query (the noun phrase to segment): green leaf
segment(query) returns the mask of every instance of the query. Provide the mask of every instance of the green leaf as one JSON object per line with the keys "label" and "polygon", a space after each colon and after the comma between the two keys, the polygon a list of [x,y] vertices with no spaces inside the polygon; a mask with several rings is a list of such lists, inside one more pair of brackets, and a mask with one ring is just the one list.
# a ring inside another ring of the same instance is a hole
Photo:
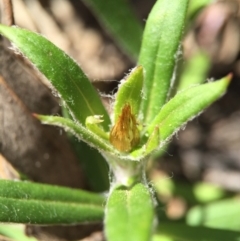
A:
{"label": "green leaf", "polygon": [[132,157],[136,159],[137,160],[142,160],[146,158],[149,155],[155,151],[156,151],[159,146],[160,146],[161,140],[159,129],[157,126],[156,126],[154,130],[146,142],[143,146],[135,150],[130,153],[130,157]]}
{"label": "green leaf", "polygon": [[103,120],[102,121],[102,116],[100,115],[96,115],[92,116],[88,116],[86,119],[85,124],[87,128],[88,129],[94,133],[101,138],[108,141],[109,139],[109,134],[103,130],[103,128],[99,125]]}
{"label": "green leaf", "polygon": [[[102,155],[98,150],[91,147],[86,143],[82,141],[81,141],[76,137],[70,133],[68,133],[68,136],[76,154],[85,174],[87,180],[90,188],[92,191],[99,192],[104,192],[108,190],[109,190],[109,169],[105,159],[104,159]],[[66,108],[63,107],[62,110],[63,116],[72,120],[72,119],[69,113]]]}
{"label": "green leaf", "polygon": [[56,224],[73,224],[91,222],[99,222],[102,220],[104,212],[102,207],[94,205],[88,204],[66,203],[55,201],[48,201],[29,199],[16,199],[12,198],[0,197],[0,204],[1,208],[0,215],[0,222],[22,223],[31,224],[51,225]]}
{"label": "green leaf", "polygon": [[74,122],[72,120],[57,116],[53,116],[35,115],[43,124],[58,126],[63,128],[71,133],[81,140],[82,140],[91,146],[99,150],[103,150],[109,152],[115,153],[117,154],[115,149],[105,140],[104,140],[98,136],[97,135],[81,125]]}
{"label": "green leaf", "polygon": [[104,197],[97,194],[81,190],[69,188],[50,185],[27,182],[15,181],[4,180],[0,180],[0,197],[5,198],[18,199],[33,200],[31,199],[37,200],[50,201],[73,202],[98,205],[102,206],[105,201]]}
{"label": "green leaf", "polygon": [[12,239],[15,241],[39,241],[34,237],[28,237],[26,233],[25,232],[25,227],[24,225],[14,224],[0,224],[0,234]]}
{"label": "green leaf", "polygon": [[187,89],[179,93],[174,97],[165,105],[163,107],[159,113],[148,127],[147,130],[149,136],[154,130],[157,125],[160,130],[160,134],[163,145],[164,141],[171,137],[179,128],[194,117],[219,98],[224,94],[230,81],[231,76],[228,76],[218,81],[209,83]]}
{"label": "green leaf", "polygon": [[132,10],[130,4],[125,0],[103,0],[105,1],[99,0],[87,0],[83,1],[96,13],[96,15],[103,24],[108,31],[112,34],[118,44],[135,60],[138,56],[140,48],[143,29],[139,21]]}
{"label": "green leaf", "polygon": [[84,173],[88,181],[91,190],[97,192],[105,192],[109,190],[109,169],[105,159],[103,157],[99,151],[95,149],[90,147],[90,146],[83,142],[78,140],[75,136],[73,136],[69,138],[71,138],[71,142],[74,147],[76,153],[79,158],[81,164],[83,168]]}
{"label": "green leaf", "polygon": [[157,148],[160,144],[161,136],[160,138],[159,128],[156,126],[154,130],[148,140],[146,144],[146,148],[145,152],[146,154],[150,154],[153,151],[157,149]]}
{"label": "green leaf", "polygon": [[62,187],[25,182],[17,182],[4,180],[0,180],[0,222],[24,223],[37,224],[73,224],[87,222],[94,222],[101,221],[103,216],[103,204],[105,200],[102,196],[95,194],[89,192]]}
{"label": "green leaf", "polygon": [[239,241],[240,239],[240,232],[236,232],[227,230],[223,230],[207,228],[203,227],[190,227],[184,224],[168,223],[161,223],[159,226],[157,234],[154,236],[153,241],[186,241],[225,241],[229,240],[234,241]]}
{"label": "green leaf", "polygon": [[119,89],[116,95],[116,99],[114,105],[114,122],[117,120],[122,111],[122,109],[125,105],[126,103],[130,104],[133,115],[137,115],[139,111],[141,99],[142,92],[143,78],[143,70],[142,66],[137,66],[137,67],[133,69],[131,73],[127,77],[119,87]]}
{"label": "green leaf", "polygon": [[[188,212],[187,219],[187,223],[192,226],[200,226],[198,225],[204,226],[221,229],[226,229],[231,230],[240,231],[240,204],[239,199],[227,199],[229,200],[225,200],[211,203],[211,204],[203,206],[197,206],[193,208]],[[227,239],[230,240],[232,239]]]}
{"label": "green leaf", "polygon": [[150,240],[151,235],[153,230],[154,212],[154,207],[151,195],[147,187],[140,183],[139,183],[130,188],[122,186],[116,188],[111,192],[107,202],[106,210],[105,215],[105,233],[108,241],[120,241],[124,240],[139,241],[145,241]]}
{"label": "green leaf", "polygon": [[188,88],[194,85],[200,84],[204,82],[205,82],[210,65],[210,61],[209,57],[205,54],[201,52],[199,52],[186,62],[185,67],[184,65],[184,70],[181,76],[179,83],[180,83],[178,89],[178,90],[182,90],[186,88]]}
{"label": "green leaf", "polygon": [[190,0],[188,12],[188,19],[190,19],[190,20],[194,18],[199,12],[199,11],[203,10],[201,9],[205,7],[214,1],[212,0]]}
{"label": "green leaf", "polygon": [[229,193],[219,186],[215,184],[215,185],[210,183],[204,182],[199,182],[194,185],[193,191],[196,198],[199,202],[205,203],[220,199],[225,197],[230,194]]}
{"label": "green leaf", "polygon": [[172,0],[170,5],[169,0],[158,0],[155,4],[148,18],[144,32],[140,55],[138,63],[143,66],[146,72],[143,89],[143,95],[141,111],[144,116],[144,123],[149,123],[159,112],[161,108],[167,101],[171,85],[175,78],[175,65],[177,61],[179,48],[185,22],[186,13],[187,13],[188,0]]}
{"label": "green leaf", "polygon": [[14,27],[9,27],[0,25],[0,33],[9,39],[37,68],[41,72],[44,74],[58,92],[65,104],[75,119],[84,125],[87,116],[96,115],[103,115],[104,120],[103,125],[106,130],[109,128],[110,120],[108,115],[97,93],[83,72],[73,59],[72,59],[48,40],[40,35],[27,30]]}

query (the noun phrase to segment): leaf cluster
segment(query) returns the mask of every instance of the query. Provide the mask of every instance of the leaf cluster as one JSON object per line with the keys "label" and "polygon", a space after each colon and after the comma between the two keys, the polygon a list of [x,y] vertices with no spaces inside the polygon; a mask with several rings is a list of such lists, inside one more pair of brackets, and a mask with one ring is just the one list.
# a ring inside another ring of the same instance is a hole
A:
{"label": "leaf cluster", "polygon": [[[75,61],[52,43],[40,35],[24,29],[0,25],[0,33],[9,39],[25,57],[29,59],[38,70],[47,78],[62,100],[66,113],[65,117],[33,114],[44,124],[59,126],[99,152],[94,152],[94,158],[101,154],[109,165],[111,172],[111,186],[107,199],[100,195],[86,191],[26,182],[0,181],[0,222],[39,224],[43,225],[56,224],[71,224],[91,222],[104,222],[106,239],[110,241],[125,240],[136,240],[140,241],[155,240],[222,240],[237,240],[240,235],[237,231],[220,231],[203,227],[191,227],[185,224],[165,223],[161,224],[157,227],[155,207],[155,197],[145,178],[146,171],[145,166],[154,153],[166,146],[173,135],[187,123],[224,94],[227,88],[231,75],[214,82],[203,83],[204,74],[207,67],[202,64],[202,70],[194,78],[194,71],[186,72],[179,84],[177,80],[177,66],[181,53],[181,41],[189,14],[188,10],[189,0],[173,0],[170,5],[168,0],[158,0],[149,14],[143,33],[141,27],[124,1],[108,1],[108,5],[100,1],[91,0],[87,2],[98,15],[101,11],[101,20],[117,38],[117,42],[137,60],[137,65],[120,84],[113,106],[112,115],[108,114],[97,92],[91,84],[88,78]],[[118,15],[111,14],[111,8],[118,8]],[[195,209],[189,215],[189,221],[199,210]],[[188,69],[196,69],[196,65],[192,65]],[[128,20],[127,26],[123,18]],[[122,19],[119,25],[118,18]],[[133,37],[129,38],[130,31]]]}

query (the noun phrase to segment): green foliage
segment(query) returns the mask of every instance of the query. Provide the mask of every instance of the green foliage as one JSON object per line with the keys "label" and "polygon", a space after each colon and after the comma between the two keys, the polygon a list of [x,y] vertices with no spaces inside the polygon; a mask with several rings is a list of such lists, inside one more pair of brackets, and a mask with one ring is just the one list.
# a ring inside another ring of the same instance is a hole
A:
{"label": "green foliage", "polygon": [[114,0],[116,1],[108,0],[85,0],[84,2],[95,12],[101,23],[106,27],[108,32],[110,32],[122,49],[128,53],[132,59],[137,59],[140,49],[143,28],[140,23],[140,21],[136,18],[134,13],[132,9],[130,8],[130,4],[125,0]]}
{"label": "green foliage", "polygon": [[[123,237],[122,234],[124,234],[124,239],[126,240],[139,241],[150,240],[153,229],[154,214],[153,210],[154,208],[152,198],[150,193],[147,187],[140,183],[139,183],[129,188],[122,186],[116,187],[109,195],[106,207],[106,216],[105,220],[106,230],[106,236],[108,240],[122,241]],[[114,223],[114,225],[111,224]]]}
{"label": "green foliage", "polygon": [[151,134],[156,125],[161,129],[161,138],[163,141],[170,137],[171,135],[175,133],[182,124],[185,123],[193,117],[195,116],[217,99],[222,96],[227,87],[229,83],[230,77],[226,77],[221,80],[216,82],[208,83],[187,89],[179,93],[174,97],[165,105],[164,105],[159,113],[148,127],[146,133]]}
{"label": "green foliage", "polygon": [[142,119],[146,124],[153,120],[167,100],[170,93],[172,83],[175,79],[175,69],[176,63],[179,57],[180,46],[180,42],[183,32],[188,4],[188,0],[176,1],[172,1],[170,5],[168,0],[160,0],[162,1],[157,1],[149,15],[144,32],[140,55],[138,63],[142,65],[146,72],[143,89],[142,114],[143,114]]}
{"label": "green foliage", "polygon": [[104,107],[103,106],[97,93],[86,76],[73,59],[72,59],[48,40],[39,35],[27,30],[14,27],[11,28],[1,25],[1,32],[14,43],[16,44],[18,48],[47,78],[51,83],[53,87],[53,92],[57,91],[57,95],[61,98],[68,109],[74,120],[78,121],[80,124],[85,125],[85,120],[88,116],[100,114],[104,116],[103,126],[107,129],[110,122],[110,120]]}
{"label": "green foliage", "polygon": [[57,201],[53,201],[29,199],[16,199],[10,198],[0,197],[0,201],[2,208],[1,212],[0,217],[1,222],[19,223],[32,224],[50,225],[57,224],[74,224],[79,223],[98,222],[102,221],[104,211],[102,207],[90,204],[65,203]]}
{"label": "green foliage", "polygon": [[158,234],[154,237],[153,241],[183,241],[181,240],[188,241],[227,241],[225,240],[238,241],[240,238],[240,232],[237,232],[225,230],[213,229],[202,227],[191,227],[183,224],[167,223],[163,223],[159,226],[158,230]]}
{"label": "green foliage", "polygon": [[24,182],[16,182],[1,180],[0,183],[0,201],[1,207],[0,218],[1,222],[36,224],[71,224],[80,223],[101,221],[103,217],[103,210],[102,206],[104,202],[104,198],[96,194],[84,191],[71,189],[67,188],[47,185]]}
{"label": "green foliage", "polygon": [[239,220],[240,212],[240,203],[238,198],[234,199],[229,199],[216,202],[203,206],[198,206],[191,208],[187,216],[187,220],[188,224],[195,226],[202,225],[200,226],[205,226],[213,228],[224,229],[231,230],[240,231],[240,218]]}
{"label": "green foliage", "polygon": [[[135,58],[140,53],[138,61],[139,65],[132,71],[120,85],[113,106],[113,119],[108,115],[96,91],[78,65],[68,56],[45,38],[32,32],[19,28],[0,25],[0,33],[9,39],[23,55],[31,61],[41,73],[45,75],[64,104],[68,117],[33,115],[44,124],[60,126],[91,147],[95,148],[94,153],[85,147],[79,149],[80,145],[74,140],[74,144],[78,150],[84,150],[84,155],[90,158],[105,159],[111,171],[111,185],[106,204],[104,210],[105,199],[101,196],[93,193],[65,188],[31,183],[19,182],[0,181],[0,221],[37,224],[72,224],[88,222],[104,221],[106,237],[108,241],[126,240],[133,241],[147,241],[152,239],[155,231],[154,240],[194,240],[198,241],[211,240],[239,240],[239,233],[232,231],[223,231],[219,232],[205,227],[190,227],[185,224],[161,223],[155,233],[156,224],[154,195],[145,178],[147,162],[151,158],[153,153],[160,150],[175,133],[225,93],[231,77],[230,75],[216,82],[203,83],[209,63],[194,61],[187,68],[179,85],[179,92],[170,99],[170,95],[173,91],[173,86],[178,59],[180,54],[181,39],[183,34],[188,12],[188,0],[172,0],[171,4],[166,0],[157,0],[146,22],[141,49],[140,42],[142,31],[139,24],[124,1],[108,1],[92,0],[86,2],[98,15],[101,11],[100,19],[117,38],[118,42]],[[228,226],[223,226],[220,221],[216,222],[216,216],[217,211],[209,206],[202,211],[202,207],[193,209],[188,214],[188,223],[192,225],[203,225],[202,215],[209,212],[209,219],[204,219],[209,226],[230,229],[233,225],[235,230],[239,230],[230,221]],[[93,171],[106,173],[106,170],[92,160],[87,168],[91,181],[104,181],[96,179]],[[238,211],[234,208],[230,215],[237,224]],[[104,190],[105,185],[95,185],[95,191]],[[219,210],[230,207],[225,203]],[[221,197],[220,193],[210,199]],[[234,203],[234,207],[240,208]],[[196,72],[197,67],[201,69]]]}
{"label": "green foliage", "polygon": [[190,0],[188,12],[188,15],[187,15],[189,19],[193,19],[198,13],[200,11],[205,7],[214,1],[212,0]]}
{"label": "green foliage", "polygon": [[[68,135],[69,139],[77,157],[78,157],[79,161],[87,179],[89,186],[90,187],[92,191],[99,192],[104,192],[108,190],[109,188],[109,179],[108,175],[109,169],[106,162],[101,154],[98,150],[93,148],[90,146],[85,142],[81,141],[75,136],[68,132]],[[72,120],[72,118],[66,108],[62,108],[62,112],[64,117],[69,119]]]}
{"label": "green foliage", "polygon": [[191,58],[187,62],[184,67],[184,69],[180,79],[178,89],[179,91],[192,86],[200,84],[204,82],[207,76],[207,72],[209,69],[210,60],[206,53],[205,54],[201,52],[200,52],[196,54]]}
{"label": "green foliage", "polygon": [[109,179],[108,172],[109,174],[109,169],[105,160],[99,151],[95,149],[90,147],[89,145],[84,142],[79,142],[79,141],[75,136],[71,136],[70,139],[76,153],[80,160],[80,163],[83,169],[85,174],[88,181],[88,183],[92,191],[99,192],[106,192],[109,188],[110,184],[109,183]]}
{"label": "green foliage", "polygon": [[139,112],[141,100],[141,91],[142,89],[144,76],[143,75],[143,70],[142,66],[139,66],[132,70],[132,71],[130,75],[121,83],[119,87],[119,91],[117,92],[114,104],[114,120],[117,120],[118,117],[121,113],[122,109],[127,102],[131,105],[132,111],[136,116]]}
{"label": "green foliage", "polygon": [[7,237],[12,239],[10,240],[23,241],[37,241],[37,239],[33,237],[30,237],[26,236],[25,232],[25,228],[24,225],[18,224],[10,224],[12,225],[6,224],[0,224],[0,234],[5,236]]}
{"label": "green foliage", "polygon": [[57,116],[51,116],[35,115],[38,119],[42,121],[42,123],[50,125],[53,125],[65,128],[68,131],[72,133],[78,138],[81,140],[85,141],[85,142],[99,150],[102,150],[115,153],[116,152],[111,145],[91,131],[79,124],[73,121],[72,120]]}
{"label": "green foliage", "polygon": [[92,204],[101,206],[104,203],[105,199],[103,196],[93,193],[81,190],[69,188],[50,185],[33,183],[31,182],[14,182],[6,180],[0,180],[0,197],[5,198],[17,199],[34,200],[42,200],[68,202],[87,204]]}

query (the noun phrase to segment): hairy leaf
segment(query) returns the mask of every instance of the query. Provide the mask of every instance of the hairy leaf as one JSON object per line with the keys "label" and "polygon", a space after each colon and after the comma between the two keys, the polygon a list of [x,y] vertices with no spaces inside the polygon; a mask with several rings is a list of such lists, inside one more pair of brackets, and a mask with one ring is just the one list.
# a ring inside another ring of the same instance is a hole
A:
{"label": "hairy leaf", "polygon": [[27,30],[15,27],[9,27],[0,25],[0,33],[9,39],[37,68],[41,72],[45,75],[64,102],[66,106],[70,111],[74,118],[84,125],[86,117],[93,115],[103,115],[104,122],[102,124],[107,131],[109,127],[110,119],[96,91],[83,72],[73,59],[72,59],[52,43],[42,36]]}
{"label": "hairy leaf", "polygon": [[158,0],[155,4],[148,18],[144,32],[140,55],[138,63],[143,66],[146,72],[143,88],[143,95],[141,111],[144,116],[144,123],[149,123],[157,115],[164,104],[166,103],[174,77],[175,66],[177,61],[179,47],[184,27],[188,4],[189,0],[172,0],[170,5],[169,0]]}
{"label": "hairy leaf", "polygon": [[81,140],[94,147],[99,150],[103,150],[109,152],[116,152],[116,150],[107,142],[98,136],[94,133],[84,127],[80,124],[77,124],[74,122],[72,120],[57,116],[52,116],[34,115],[44,124],[58,126],[63,128],[67,131],[71,133]]}
{"label": "hairy leaf", "polygon": [[132,70],[132,71],[123,82],[123,83],[120,84],[119,89],[116,95],[116,99],[114,105],[114,119],[115,123],[121,113],[123,108],[126,104],[127,103],[131,106],[131,110],[134,115],[137,115],[139,111],[142,93],[143,79],[143,70],[142,66],[137,66],[136,68]]}
{"label": "hairy leaf", "polygon": [[120,241],[124,240],[139,241],[146,241],[150,239],[153,229],[154,209],[151,195],[147,187],[140,183],[139,183],[130,188],[125,187],[121,186],[116,188],[111,192],[107,202],[105,222],[106,227],[105,231],[106,235],[108,241]]}
{"label": "hairy leaf", "polygon": [[194,117],[215,101],[224,94],[230,81],[230,76],[218,81],[209,83],[187,89],[179,93],[175,96],[163,107],[159,113],[148,127],[147,131],[149,135],[153,132],[156,126],[158,126],[160,131],[161,140],[164,141],[176,132],[181,126]]}
{"label": "hairy leaf", "polygon": [[24,199],[29,200],[33,199],[36,200],[51,201],[72,202],[89,204],[93,204],[102,206],[105,200],[104,197],[97,194],[81,190],[64,187],[49,185],[30,182],[14,181],[4,180],[0,180],[0,197],[10,198],[15,199]]}
{"label": "hairy leaf", "polygon": [[30,199],[19,199],[0,197],[0,222],[22,223],[33,224],[40,224],[44,225],[53,224],[73,224],[91,222],[99,222],[102,220],[104,212],[102,207],[94,205],[88,204],[66,203],[55,201],[47,201]]}

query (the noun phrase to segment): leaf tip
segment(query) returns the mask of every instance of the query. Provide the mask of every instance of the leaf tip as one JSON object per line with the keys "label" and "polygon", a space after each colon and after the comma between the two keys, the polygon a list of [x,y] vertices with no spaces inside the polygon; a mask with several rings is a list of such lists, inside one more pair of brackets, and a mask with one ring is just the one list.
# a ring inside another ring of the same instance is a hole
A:
{"label": "leaf tip", "polygon": [[33,114],[31,115],[39,121],[43,123],[44,119],[44,116],[40,114],[35,113],[31,113]]}
{"label": "leaf tip", "polygon": [[233,73],[229,73],[226,77],[226,80],[230,83],[233,77]]}
{"label": "leaf tip", "polygon": [[40,118],[39,114],[35,113],[32,113],[32,116],[35,118],[40,119]]}

